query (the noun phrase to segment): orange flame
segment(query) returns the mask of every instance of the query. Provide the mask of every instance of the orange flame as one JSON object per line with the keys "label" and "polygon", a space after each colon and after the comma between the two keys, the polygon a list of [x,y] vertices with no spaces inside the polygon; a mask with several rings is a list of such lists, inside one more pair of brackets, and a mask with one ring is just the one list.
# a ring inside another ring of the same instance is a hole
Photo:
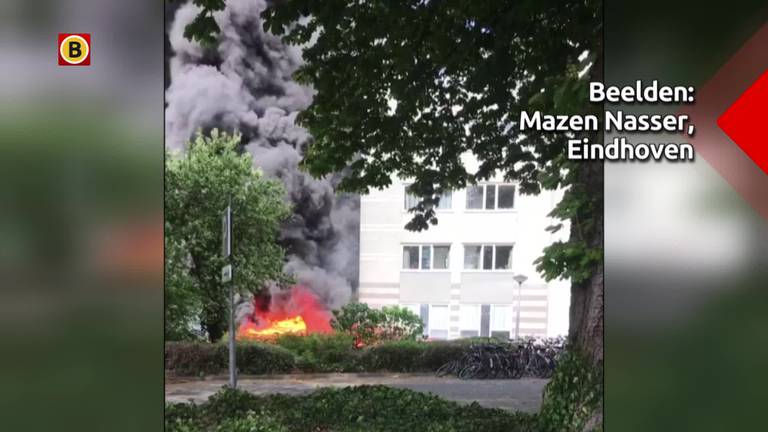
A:
{"label": "orange flame", "polygon": [[284,334],[290,334],[305,335],[307,331],[307,326],[301,315],[286,319],[274,321],[269,321],[266,327],[260,329],[255,326],[250,326],[246,325],[241,327],[239,331],[238,339],[272,339]]}
{"label": "orange flame", "polygon": [[332,315],[311,290],[302,286],[295,286],[290,289],[273,294],[269,297],[254,297],[254,311],[244,318],[237,332],[237,339],[256,340],[272,342],[280,336],[285,334],[304,335],[319,333],[332,333],[330,322]]}

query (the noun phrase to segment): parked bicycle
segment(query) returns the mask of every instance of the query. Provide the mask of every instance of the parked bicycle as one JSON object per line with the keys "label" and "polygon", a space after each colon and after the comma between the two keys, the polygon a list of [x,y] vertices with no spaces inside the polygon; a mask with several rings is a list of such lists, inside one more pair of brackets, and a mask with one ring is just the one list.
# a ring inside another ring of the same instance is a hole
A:
{"label": "parked bicycle", "polygon": [[507,344],[494,344],[490,343],[470,345],[465,354],[459,359],[447,362],[436,371],[436,376],[454,375],[462,379],[516,379],[525,376],[543,378],[548,378],[553,375],[558,361],[565,347],[565,339],[561,337],[553,339],[527,339]]}

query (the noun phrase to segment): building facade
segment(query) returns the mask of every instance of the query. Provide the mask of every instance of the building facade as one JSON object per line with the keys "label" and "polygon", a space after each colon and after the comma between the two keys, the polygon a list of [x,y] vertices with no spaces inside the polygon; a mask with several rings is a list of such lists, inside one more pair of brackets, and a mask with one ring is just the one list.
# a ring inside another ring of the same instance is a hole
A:
{"label": "building facade", "polygon": [[[422,232],[406,231],[403,226],[413,217],[408,211],[418,200],[406,192],[409,183],[397,180],[387,189],[375,191],[361,198],[359,301],[378,308],[389,305],[401,305],[421,316],[425,324],[425,334],[434,339],[450,339],[475,336],[515,337],[516,330],[522,336],[553,336],[567,333],[569,293],[569,284],[563,280],[546,283],[535,270],[534,260],[540,256],[544,247],[567,235],[567,227],[555,235],[544,230],[554,222],[548,215],[562,195],[560,191],[545,192],[537,196],[520,195],[517,185],[503,182],[499,179],[443,195],[437,210],[438,224]],[[528,278],[520,285],[513,278],[520,273]],[[517,324],[518,303],[520,316]]]}

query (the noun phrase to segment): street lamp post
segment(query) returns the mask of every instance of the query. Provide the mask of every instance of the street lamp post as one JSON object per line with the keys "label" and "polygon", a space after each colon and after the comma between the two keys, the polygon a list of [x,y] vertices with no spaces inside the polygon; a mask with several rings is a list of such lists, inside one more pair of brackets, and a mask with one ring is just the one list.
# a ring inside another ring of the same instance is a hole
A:
{"label": "street lamp post", "polygon": [[513,278],[518,284],[518,289],[516,305],[516,315],[515,338],[517,340],[519,340],[520,334],[520,318],[521,296],[521,292],[522,284],[527,280],[527,276],[520,274],[516,274]]}

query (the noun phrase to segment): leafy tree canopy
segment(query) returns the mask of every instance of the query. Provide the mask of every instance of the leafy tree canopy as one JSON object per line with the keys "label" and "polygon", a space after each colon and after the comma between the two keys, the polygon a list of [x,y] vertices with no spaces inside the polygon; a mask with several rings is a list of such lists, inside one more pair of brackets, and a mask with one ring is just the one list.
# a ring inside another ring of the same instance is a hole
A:
{"label": "leafy tree canopy", "polygon": [[[169,283],[170,300],[179,299],[178,308],[189,310],[195,305],[190,296],[197,298],[201,307],[201,322],[213,341],[220,338],[227,324],[227,290],[221,280],[221,268],[228,262],[221,256],[222,232],[222,214],[229,202],[232,207],[232,245],[233,283],[240,291],[257,292],[262,289],[267,281],[285,282],[286,277],[282,272],[284,252],[277,242],[280,224],[289,214],[289,207],[284,203],[282,186],[276,181],[265,179],[260,171],[254,169],[250,155],[236,152],[241,138],[213,130],[209,137],[198,134],[184,155],[168,155],[166,165],[165,221],[167,245],[173,246],[166,262],[166,278]],[[167,309],[173,310],[176,305],[168,304]]]}
{"label": "leafy tree canopy", "polygon": [[[312,105],[297,118],[315,137],[302,163],[315,177],[344,170],[343,189],[360,192],[391,185],[393,174],[413,180],[410,192],[422,197],[407,228],[420,231],[437,222],[434,208],[442,191],[458,189],[500,173],[519,184],[522,193],[572,186],[552,215],[572,222],[576,235],[567,242],[558,242],[547,249],[538,266],[546,278],[569,277],[581,281],[591,276],[602,252],[593,239],[600,236],[593,216],[602,213],[602,184],[584,181],[585,164],[571,164],[565,157],[566,136],[561,133],[521,133],[518,128],[520,112],[539,110],[551,114],[584,113],[594,108],[587,103],[586,81],[601,69],[601,2],[596,0],[528,1],[408,0],[404,1],[286,0],[273,2],[263,13],[265,29],[293,44],[302,45],[305,62],[294,77],[300,82],[314,87],[317,92]],[[472,153],[480,163],[477,170],[468,171],[462,157]]]}

